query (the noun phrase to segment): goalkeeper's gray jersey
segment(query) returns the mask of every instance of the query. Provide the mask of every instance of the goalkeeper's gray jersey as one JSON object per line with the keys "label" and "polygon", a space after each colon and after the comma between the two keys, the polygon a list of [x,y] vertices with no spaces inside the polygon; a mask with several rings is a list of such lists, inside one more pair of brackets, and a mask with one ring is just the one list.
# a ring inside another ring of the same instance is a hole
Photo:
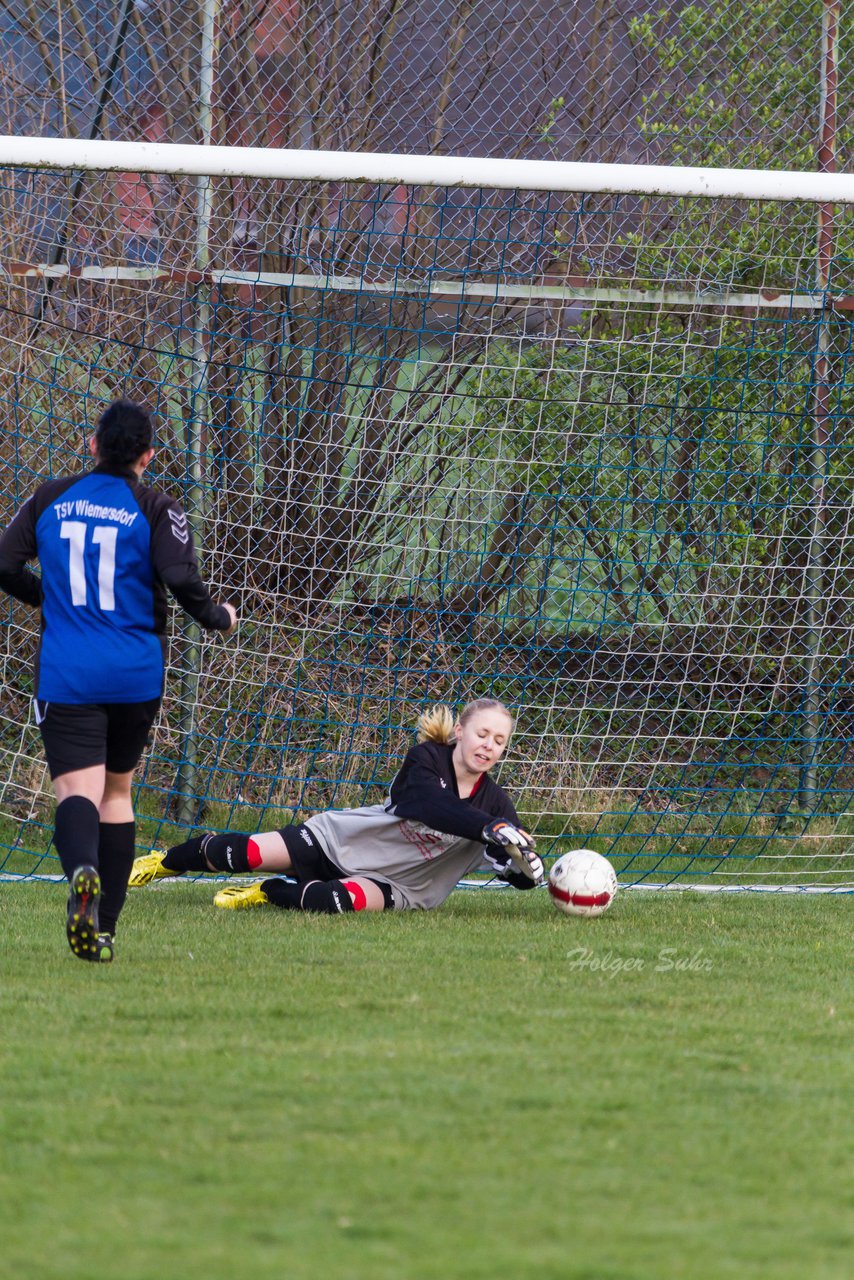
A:
{"label": "goalkeeper's gray jersey", "polygon": [[340,811],[329,811],[312,817],[303,824],[317,837],[328,857],[345,872],[352,875],[363,875],[390,885],[396,909],[431,909],[443,902],[462,878],[484,864],[484,842],[437,831],[420,822],[398,818],[382,804]]}
{"label": "goalkeeper's gray jersey", "polygon": [[[395,908],[431,909],[445,900],[462,877],[483,865],[487,852],[481,833],[492,818],[503,818],[518,826],[515,808],[501,787],[484,774],[469,798],[459,798],[453,762],[453,746],[426,741],[411,748],[392,783],[386,804],[318,814],[304,824],[317,838],[328,858],[346,874],[363,875],[390,885]],[[492,867],[507,878],[507,854],[493,849],[487,858]],[[533,883],[522,876],[526,887]]]}

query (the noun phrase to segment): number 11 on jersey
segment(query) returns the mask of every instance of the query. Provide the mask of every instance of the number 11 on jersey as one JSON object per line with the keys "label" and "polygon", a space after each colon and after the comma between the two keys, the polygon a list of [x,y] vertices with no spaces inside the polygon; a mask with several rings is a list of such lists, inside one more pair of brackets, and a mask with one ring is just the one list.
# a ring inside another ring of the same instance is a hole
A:
{"label": "number 11 on jersey", "polygon": [[[72,605],[85,607],[87,603],[87,588],[85,570],[85,555],[87,524],[81,521],[63,521],[60,526],[60,537],[69,541],[69,577]],[[98,568],[98,585],[99,605],[102,611],[115,611],[114,587],[116,546],[118,530],[116,526],[95,526],[92,531],[92,542],[99,547]]]}

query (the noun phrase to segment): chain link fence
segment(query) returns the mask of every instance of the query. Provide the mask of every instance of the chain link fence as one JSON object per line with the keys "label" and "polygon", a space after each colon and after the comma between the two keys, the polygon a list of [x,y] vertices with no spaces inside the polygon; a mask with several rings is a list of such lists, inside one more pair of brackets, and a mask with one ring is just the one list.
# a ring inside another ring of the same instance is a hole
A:
{"label": "chain link fence", "polygon": [[169,0],[94,0],[1,0],[0,31],[3,132],[178,142],[208,141],[200,106],[203,62],[213,63],[212,142],[258,146],[734,166],[815,167],[817,152],[826,25],[837,24],[839,119],[846,119],[852,86],[851,40],[837,0],[725,0],[663,6],[646,0],[281,0]]}
{"label": "chain link fence", "polygon": [[[160,420],[159,476],[195,512],[213,580],[242,599],[248,625],[224,658],[177,632],[164,719],[144,777],[144,799],[160,823],[179,793],[182,821],[256,825],[269,814],[377,799],[423,702],[493,692],[522,708],[527,813],[556,840],[592,834],[627,851],[623,866],[639,878],[732,866],[811,826],[824,860],[813,876],[848,875],[852,617],[850,273],[854,243],[851,213],[799,203],[632,198],[227,178],[205,185],[172,175],[4,171],[0,183],[0,400],[3,522],[40,477],[79,466],[83,428],[117,392],[146,397]],[[836,0],[766,0],[694,4],[441,0],[302,3],[298,0],[71,4],[0,0],[0,105],[7,134],[306,149],[810,170],[848,167],[853,29]],[[0,812],[21,822],[18,844],[34,848],[45,779],[26,712],[33,620],[13,609],[2,664],[10,692],[0,732],[9,767]]]}

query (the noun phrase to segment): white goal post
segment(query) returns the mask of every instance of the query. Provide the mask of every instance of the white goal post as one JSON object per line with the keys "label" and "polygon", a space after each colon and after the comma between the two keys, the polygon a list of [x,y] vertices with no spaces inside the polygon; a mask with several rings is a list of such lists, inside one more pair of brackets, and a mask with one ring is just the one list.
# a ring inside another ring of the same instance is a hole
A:
{"label": "white goal post", "polygon": [[16,136],[0,135],[0,165],[29,168],[174,174],[186,176],[316,180],[322,182],[365,182],[440,187],[464,187],[602,194],[624,194],[854,204],[854,175],[776,170],[733,169],[534,160],[283,149]]}

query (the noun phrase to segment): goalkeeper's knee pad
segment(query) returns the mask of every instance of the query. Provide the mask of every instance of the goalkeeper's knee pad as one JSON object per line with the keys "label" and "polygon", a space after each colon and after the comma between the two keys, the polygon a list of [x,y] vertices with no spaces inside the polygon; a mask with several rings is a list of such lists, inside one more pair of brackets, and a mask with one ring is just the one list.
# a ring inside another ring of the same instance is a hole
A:
{"label": "goalkeeper's knee pad", "polygon": [[257,870],[262,860],[256,841],[250,836],[240,833],[210,834],[202,839],[200,851],[210,866],[217,870],[238,873]]}
{"label": "goalkeeper's knee pad", "polygon": [[[277,878],[263,881],[261,888],[271,903],[284,909],[330,914],[342,914],[365,908],[365,895],[360,886],[335,880],[329,881],[312,881],[305,884],[296,884]],[[351,890],[356,901],[351,896]]]}
{"label": "goalkeeper's knee pad", "polygon": [[[301,906],[304,911],[338,914],[353,912],[356,908],[352,899],[349,886],[339,880],[330,881],[314,881],[307,884],[303,892]],[[365,895],[358,886],[352,886],[359,889],[363,905]]]}

